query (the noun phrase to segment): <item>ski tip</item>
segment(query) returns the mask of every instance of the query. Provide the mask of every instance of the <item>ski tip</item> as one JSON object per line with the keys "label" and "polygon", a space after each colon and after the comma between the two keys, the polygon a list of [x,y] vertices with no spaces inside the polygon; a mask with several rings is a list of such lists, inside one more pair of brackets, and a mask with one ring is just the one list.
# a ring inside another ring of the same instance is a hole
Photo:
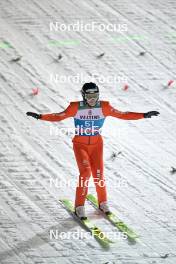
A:
{"label": "ski tip", "polygon": [[70,202],[70,200],[65,198],[61,199],[59,199],[60,204],[61,203]]}
{"label": "ski tip", "polygon": [[63,205],[65,202],[65,200],[63,199],[59,199],[58,202]]}

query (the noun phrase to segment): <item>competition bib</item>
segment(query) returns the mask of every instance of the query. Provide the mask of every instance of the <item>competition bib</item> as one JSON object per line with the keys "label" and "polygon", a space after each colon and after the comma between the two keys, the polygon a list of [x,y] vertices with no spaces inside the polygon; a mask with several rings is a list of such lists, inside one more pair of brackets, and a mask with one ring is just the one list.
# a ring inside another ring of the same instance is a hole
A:
{"label": "competition bib", "polygon": [[74,115],[75,131],[75,135],[84,136],[95,136],[101,134],[101,129],[103,126],[105,120],[100,103],[100,102],[97,103],[95,107],[91,108],[86,105],[82,102],[81,101],[77,112],[75,116]]}

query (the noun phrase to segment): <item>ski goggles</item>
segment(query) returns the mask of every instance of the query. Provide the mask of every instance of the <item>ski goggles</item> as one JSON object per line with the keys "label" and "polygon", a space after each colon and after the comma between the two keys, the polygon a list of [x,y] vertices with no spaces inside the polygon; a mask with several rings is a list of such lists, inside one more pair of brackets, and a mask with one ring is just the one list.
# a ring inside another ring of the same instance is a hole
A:
{"label": "ski goggles", "polygon": [[86,100],[90,100],[93,99],[98,100],[99,96],[99,93],[93,93],[91,94],[90,92],[89,94],[85,94],[85,98]]}

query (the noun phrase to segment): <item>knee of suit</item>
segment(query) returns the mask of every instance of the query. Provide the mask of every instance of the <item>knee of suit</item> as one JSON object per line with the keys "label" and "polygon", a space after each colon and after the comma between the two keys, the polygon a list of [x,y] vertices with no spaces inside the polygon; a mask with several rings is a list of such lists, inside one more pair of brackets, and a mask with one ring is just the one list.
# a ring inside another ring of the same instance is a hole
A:
{"label": "knee of suit", "polygon": [[89,164],[90,163],[87,163],[83,166],[81,166],[80,171],[80,176],[84,177],[82,178],[90,177],[91,175],[91,168]]}
{"label": "knee of suit", "polygon": [[83,187],[88,186],[89,180],[91,175],[91,171],[90,170],[87,170],[83,171],[81,174],[80,172],[78,184],[79,187]]}

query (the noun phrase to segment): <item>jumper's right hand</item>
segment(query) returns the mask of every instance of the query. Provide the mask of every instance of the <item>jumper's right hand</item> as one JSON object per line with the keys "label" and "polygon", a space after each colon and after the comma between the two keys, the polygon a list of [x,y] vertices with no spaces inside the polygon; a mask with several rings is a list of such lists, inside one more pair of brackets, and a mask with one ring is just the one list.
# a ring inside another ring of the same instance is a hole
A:
{"label": "jumper's right hand", "polygon": [[26,115],[28,116],[32,116],[32,117],[37,119],[41,119],[41,116],[43,115],[31,112],[27,112]]}

